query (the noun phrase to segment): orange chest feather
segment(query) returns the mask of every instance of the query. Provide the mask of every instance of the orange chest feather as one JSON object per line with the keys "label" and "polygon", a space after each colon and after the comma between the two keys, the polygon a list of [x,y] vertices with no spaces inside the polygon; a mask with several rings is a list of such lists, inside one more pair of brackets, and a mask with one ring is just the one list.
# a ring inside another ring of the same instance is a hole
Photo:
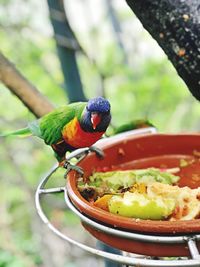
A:
{"label": "orange chest feather", "polygon": [[86,132],[83,130],[81,128],[77,118],[75,118],[67,124],[63,129],[62,133],[63,139],[64,139],[66,143],[75,148],[88,147],[92,145],[98,140],[100,139],[104,132],[96,132],[94,133]]}

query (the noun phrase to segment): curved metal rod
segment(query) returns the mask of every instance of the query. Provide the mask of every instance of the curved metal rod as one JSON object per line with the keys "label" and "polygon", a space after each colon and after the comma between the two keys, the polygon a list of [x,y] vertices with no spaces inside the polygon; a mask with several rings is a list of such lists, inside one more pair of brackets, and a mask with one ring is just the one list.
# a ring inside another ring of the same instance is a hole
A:
{"label": "curved metal rod", "polygon": [[[58,168],[58,166],[54,166],[51,170],[41,181],[37,188],[35,195],[35,202],[37,211],[40,217],[50,230],[52,231],[58,236],[64,240],[82,249],[99,257],[105,258],[109,260],[123,264],[130,265],[154,267],[173,267],[175,266],[182,267],[190,266],[195,267],[199,267],[200,265],[200,261],[197,259],[176,261],[178,260],[172,261],[155,260],[143,259],[133,258],[125,256],[119,255],[114,254],[99,250],[83,244],[77,241],[76,241],[65,235],[53,226],[43,211],[41,204],[40,206],[41,195],[44,194],[44,187],[47,183],[49,179],[52,175]],[[54,190],[48,192],[50,193],[55,193],[55,191],[59,193],[63,192],[60,188],[59,186],[59,190]]]}
{"label": "curved metal rod", "polygon": [[200,255],[196,244],[195,239],[192,238],[188,240],[188,245],[191,255],[193,259],[198,259],[200,264]]}
{"label": "curved metal rod", "polygon": [[[127,137],[134,135],[138,136],[139,135],[148,134],[152,134],[157,133],[157,129],[154,127],[145,127],[147,128],[142,128],[130,130],[125,132],[119,133],[113,136],[105,138],[108,140],[108,139],[112,139],[113,140],[122,138]],[[103,138],[96,142],[99,143],[100,143],[104,141],[104,138]]]}
{"label": "curved metal rod", "polygon": [[[82,221],[96,229],[101,231],[115,236],[119,236],[124,238],[136,240],[145,242],[160,243],[165,243],[169,244],[178,243],[186,243],[188,239],[193,238],[193,236],[160,236],[144,234],[139,234],[131,232],[125,231],[120,230],[109,227],[94,221],[80,212],[72,203],[67,193],[67,189],[65,187],[64,190],[65,200],[67,205]],[[196,240],[200,239],[200,235],[194,237]]]}
{"label": "curved metal rod", "polygon": [[81,158],[86,156],[90,151],[89,147],[87,147],[83,148],[77,149],[71,152],[69,153],[71,154],[66,154],[65,158],[66,158],[67,161],[70,161],[71,159],[79,157],[80,158],[81,156]]}

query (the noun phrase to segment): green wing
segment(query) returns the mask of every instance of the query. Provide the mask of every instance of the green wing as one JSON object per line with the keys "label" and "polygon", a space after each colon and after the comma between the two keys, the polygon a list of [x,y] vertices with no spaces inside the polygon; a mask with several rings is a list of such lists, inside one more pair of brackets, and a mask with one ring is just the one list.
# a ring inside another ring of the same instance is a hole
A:
{"label": "green wing", "polygon": [[115,129],[114,130],[114,134],[116,134],[132,130],[137,129],[148,127],[154,127],[153,124],[146,119],[139,119],[137,120],[131,121],[118,127]]}
{"label": "green wing", "polygon": [[50,145],[54,144],[58,142],[62,139],[62,130],[64,126],[72,120],[75,116],[79,119],[81,115],[84,108],[85,108],[86,104],[85,102],[80,102],[76,103],[70,104],[69,105],[62,107],[59,108],[54,111],[53,111],[42,117],[39,121],[40,135],[39,137],[43,139],[44,140],[46,144]]}

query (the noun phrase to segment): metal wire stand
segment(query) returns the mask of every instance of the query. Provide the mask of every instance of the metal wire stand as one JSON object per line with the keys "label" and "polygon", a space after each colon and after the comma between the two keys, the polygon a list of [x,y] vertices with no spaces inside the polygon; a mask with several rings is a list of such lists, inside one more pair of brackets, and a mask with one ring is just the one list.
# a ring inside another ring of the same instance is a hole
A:
{"label": "metal wire stand", "polygon": [[[103,225],[96,222],[92,220],[80,212],[70,201],[66,187],[45,188],[49,181],[52,176],[58,168],[57,164],[44,176],[38,186],[36,191],[35,198],[35,202],[37,211],[40,217],[50,230],[54,232],[58,236],[69,243],[78,247],[96,256],[122,264],[134,266],[162,267],[172,267],[179,266],[184,267],[189,266],[196,267],[200,267],[200,255],[197,247],[196,242],[200,240],[200,234],[191,236],[192,235],[174,236],[159,236],[135,233],[131,232],[127,232]],[[134,240],[156,243],[174,244],[175,243],[185,243],[188,247],[191,255],[191,259],[169,260],[156,260],[149,257],[140,258],[129,256],[118,255],[110,253],[88,246],[73,239],[64,234],[51,223],[43,210],[41,203],[41,197],[47,194],[57,194],[62,193],[66,203],[69,208],[80,218],[82,222],[94,228],[109,234],[116,236],[128,238]],[[89,150],[88,148],[73,151],[67,158],[68,161],[75,157],[80,161],[88,154]],[[155,132],[155,128],[150,128],[150,132]],[[142,133],[144,133],[148,130],[143,129]],[[141,130],[138,132],[141,133]]]}

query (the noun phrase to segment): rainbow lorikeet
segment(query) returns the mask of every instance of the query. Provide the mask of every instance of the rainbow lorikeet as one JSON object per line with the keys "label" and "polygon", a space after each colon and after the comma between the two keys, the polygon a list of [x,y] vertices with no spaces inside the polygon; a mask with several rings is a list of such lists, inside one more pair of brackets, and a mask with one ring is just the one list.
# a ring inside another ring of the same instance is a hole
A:
{"label": "rainbow lorikeet", "polygon": [[122,125],[121,125],[114,129],[112,135],[114,135],[128,131],[138,129],[150,127],[155,127],[149,120],[145,119],[136,119],[138,120],[134,120]]}
{"label": "rainbow lorikeet", "polygon": [[110,104],[107,100],[102,97],[98,97],[85,102],[81,102],[73,103],[63,107],[61,107],[45,115],[39,119],[28,124],[28,127],[9,133],[0,136],[18,135],[16,136],[29,136],[33,135],[43,139],[46,144],[51,146],[55,153],[56,158],[61,165],[69,167],[69,163],[64,165],[65,159],[65,155],[67,151],[71,152],[78,148],[87,147],[91,147],[94,143],[100,139],[106,130],[109,125],[111,119],[110,108]]}

